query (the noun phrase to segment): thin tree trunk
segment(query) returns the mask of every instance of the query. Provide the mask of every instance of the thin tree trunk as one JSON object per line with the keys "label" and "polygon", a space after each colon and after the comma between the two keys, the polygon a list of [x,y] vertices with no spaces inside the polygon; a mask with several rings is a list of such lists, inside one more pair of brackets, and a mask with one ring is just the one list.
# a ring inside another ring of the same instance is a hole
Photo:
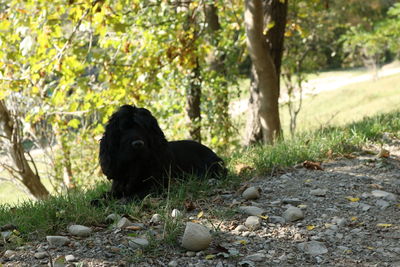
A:
{"label": "thin tree trunk", "polygon": [[4,101],[0,101],[0,126],[4,134],[3,138],[5,138],[8,145],[9,152],[15,166],[12,170],[8,167],[7,169],[13,172],[12,175],[18,175],[21,181],[28,189],[31,194],[35,197],[39,199],[45,199],[49,194],[48,190],[44,186],[41,181],[38,173],[33,171],[25,155],[24,148],[23,148],[19,132],[19,128],[17,120],[13,119],[9,111],[6,106]]}
{"label": "thin tree trunk", "polygon": [[[245,0],[245,20],[247,39],[247,44],[253,65],[252,73],[253,79],[252,78],[250,105],[250,119],[248,120],[246,144],[262,141],[264,143],[273,144],[275,140],[281,136],[281,127],[279,115],[279,106],[278,102],[279,94],[279,80],[270,45],[267,42],[267,38],[264,34],[265,25],[264,12],[265,9],[262,0]],[[275,24],[280,23],[286,23],[281,21],[275,21]],[[258,129],[259,126],[261,130],[261,135]],[[280,0],[273,0],[278,2]]]}
{"label": "thin tree trunk", "polygon": [[187,94],[187,106],[186,110],[190,121],[189,132],[192,139],[196,141],[201,142],[201,111],[200,107],[201,99],[201,88],[200,71],[200,67],[197,58],[196,63],[194,68],[192,71],[192,76],[190,79],[190,83]]}

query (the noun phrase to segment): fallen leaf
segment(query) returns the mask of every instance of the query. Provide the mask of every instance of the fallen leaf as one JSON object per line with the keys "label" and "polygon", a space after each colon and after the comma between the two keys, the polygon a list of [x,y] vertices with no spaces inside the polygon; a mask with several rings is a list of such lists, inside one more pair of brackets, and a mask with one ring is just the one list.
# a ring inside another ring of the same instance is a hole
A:
{"label": "fallen leaf", "polygon": [[359,198],[355,197],[357,198],[353,197],[346,197],[346,199],[352,202],[357,202],[361,199]]}
{"label": "fallen leaf", "polygon": [[202,216],[203,218],[204,213],[205,212],[201,211],[197,214],[197,218],[200,219]]}
{"label": "fallen leaf", "polygon": [[370,187],[376,189],[383,189],[383,186],[382,186],[378,184],[369,184]]}
{"label": "fallen leaf", "polygon": [[205,258],[207,260],[211,260],[215,258],[216,256],[217,255],[208,254],[210,255],[206,255]]}
{"label": "fallen leaf", "polygon": [[305,160],[307,161],[304,161],[302,165],[306,168],[312,170],[323,170],[323,168],[321,166],[321,162],[316,162]]}
{"label": "fallen leaf", "polygon": [[387,150],[382,148],[377,155],[378,158],[388,158],[390,156],[390,152]]}
{"label": "fallen leaf", "polygon": [[358,217],[354,216],[352,218],[351,216],[351,221],[354,221],[358,220]]}
{"label": "fallen leaf", "polygon": [[254,170],[254,168],[246,164],[242,163],[238,163],[237,165],[236,163],[235,170],[238,175],[242,175],[246,173],[250,172]]}
{"label": "fallen leaf", "polygon": [[244,240],[239,240],[238,243],[242,245],[247,245],[248,243],[248,241]]}
{"label": "fallen leaf", "polygon": [[384,223],[380,223],[375,226],[385,228],[392,227],[392,224]]}
{"label": "fallen leaf", "polygon": [[308,225],[306,226],[307,230],[311,231],[311,230],[315,229],[315,226],[313,225]]}
{"label": "fallen leaf", "polygon": [[136,231],[139,230],[144,229],[140,226],[132,225],[134,226],[129,226],[125,227],[125,229],[130,230]]}
{"label": "fallen leaf", "polygon": [[258,217],[264,220],[267,220],[269,217],[270,216],[264,215],[258,215]]}

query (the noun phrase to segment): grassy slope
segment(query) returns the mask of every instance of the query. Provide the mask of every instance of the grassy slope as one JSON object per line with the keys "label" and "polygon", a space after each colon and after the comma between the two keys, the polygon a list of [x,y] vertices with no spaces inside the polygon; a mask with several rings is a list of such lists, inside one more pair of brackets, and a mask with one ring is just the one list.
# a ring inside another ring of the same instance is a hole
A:
{"label": "grassy slope", "polygon": [[[322,126],[338,126],[360,120],[365,117],[388,112],[399,109],[400,97],[400,75],[395,75],[382,78],[376,81],[371,81],[354,84],[329,92],[325,92],[315,96],[308,97],[304,99],[303,106],[298,118],[298,129],[300,132],[306,130],[314,130]],[[289,118],[287,108],[285,107],[280,110],[284,129],[288,129]]]}

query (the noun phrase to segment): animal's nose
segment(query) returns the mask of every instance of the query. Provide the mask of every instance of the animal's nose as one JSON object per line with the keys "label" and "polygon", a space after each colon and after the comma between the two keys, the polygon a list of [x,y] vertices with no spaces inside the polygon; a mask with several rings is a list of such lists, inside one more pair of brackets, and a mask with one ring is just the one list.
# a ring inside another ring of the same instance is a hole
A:
{"label": "animal's nose", "polygon": [[144,146],[144,142],[141,140],[136,140],[131,143],[131,144],[133,148],[138,149],[143,147]]}

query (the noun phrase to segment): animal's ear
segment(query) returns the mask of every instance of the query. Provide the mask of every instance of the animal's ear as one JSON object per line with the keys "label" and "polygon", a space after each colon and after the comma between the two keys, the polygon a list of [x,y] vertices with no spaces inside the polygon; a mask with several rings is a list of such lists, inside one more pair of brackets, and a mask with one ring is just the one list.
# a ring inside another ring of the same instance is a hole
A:
{"label": "animal's ear", "polygon": [[110,119],[106,127],[106,130],[100,142],[100,149],[99,153],[100,165],[103,172],[107,177],[109,179],[115,179],[116,174],[115,169],[116,163],[114,159],[119,147],[118,139],[120,138],[119,119],[117,116],[113,115]]}
{"label": "animal's ear", "polygon": [[152,133],[151,137],[155,140],[152,140],[155,145],[166,145],[167,141],[164,134],[159,125],[156,119],[151,113],[151,112],[146,109],[142,108],[139,108],[139,113],[146,118],[144,121],[146,125],[146,129],[147,127]]}

